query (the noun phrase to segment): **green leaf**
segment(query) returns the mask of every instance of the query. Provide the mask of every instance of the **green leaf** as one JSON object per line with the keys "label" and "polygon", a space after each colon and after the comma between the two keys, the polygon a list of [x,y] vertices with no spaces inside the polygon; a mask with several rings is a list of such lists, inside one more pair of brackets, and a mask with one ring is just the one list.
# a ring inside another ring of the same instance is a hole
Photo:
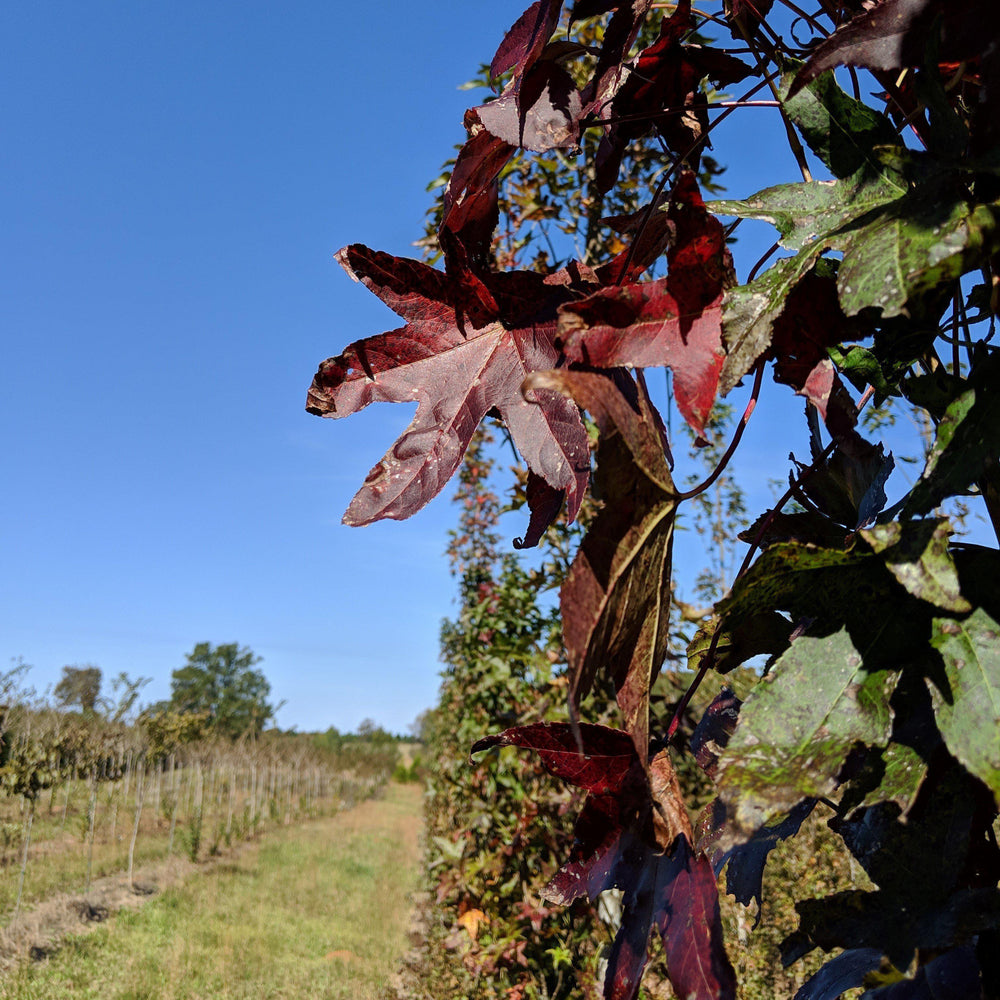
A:
{"label": "green leaf", "polygon": [[902,517],[912,517],[927,513],[945,498],[962,490],[979,479],[984,473],[990,460],[995,462],[1000,446],[1000,392],[984,377],[978,387],[971,387],[956,398],[947,408],[938,426],[934,442],[921,477],[912,491],[903,509]]}
{"label": "green leaf", "polygon": [[716,612],[730,619],[729,629],[745,618],[771,609],[786,612],[797,626],[807,626],[812,634],[829,633],[845,627],[869,670],[898,669],[904,663],[920,661],[925,655],[935,608],[911,596],[892,576],[881,557],[859,546],[848,551],[789,542],[771,545],[734,585],[732,595],[717,604]]}
{"label": "green leaf", "polygon": [[846,629],[824,638],[803,637],[795,641],[741,708],[739,723],[720,761],[720,792],[731,818],[732,836],[743,837],[772,821],[804,798],[827,796],[837,787],[844,762],[856,743],[884,746],[890,738],[892,715],[888,701],[896,678],[887,671],[868,672]]}
{"label": "green leaf", "polygon": [[773,323],[782,312],[788,294],[821,254],[831,250],[843,255],[837,274],[838,297],[845,315],[854,316],[866,309],[879,309],[883,320],[916,312],[916,301],[941,285],[955,280],[998,244],[998,204],[970,204],[964,176],[958,168],[901,147],[878,147],[852,177],[835,181],[780,185],[763,190],[742,201],[714,201],[707,207],[718,214],[769,221],[778,229],[781,245],[798,252],[794,257],[781,259],[756,280],[727,292],[723,310],[723,335],[729,354],[720,381],[721,392],[728,392],[770,345]]}
{"label": "green leaf", "polygon": [[782,313],[789,293],[808,271],[812,262],[809,257],[780,259],[757,280],[727,291],[723,302],[722,331],[726,354],[719,380],[719,391],[724,396],[752,369],[756,361],[770,347],[774,322]]}
{"label": "green leaf", "polygon": [[829,349],[830,356],[837,368],[858,391],[863,391],[869,384],[875,389],[874,406],[880,406],[888,397],[899,394],[896,385],[900,375],[906,370],[903,366],[891,366],[899,370],[887,373],[881,360],[872,350],[856,345],[851,345],[846,350],[836,347]]}
{"label": "green leaf", "polygon": [[688,670],[697,671],[701,667],[712,645],[714,634],[722,625],[721,634],[716,644],[713,668],[720,674],[727,673],[753,657],[764,654],[774,657],[788,649],[788,636],[792,627],[786,618],[774,611],[769,611],[740,620],[730,629],[726,620],[715,617],[699,628],[687,648]]}
{"label": "green leaf", "polygon": [[938,725],[950,752],[972,773],[982,780],[1000,802],[1000,664],[1000,625],[980,607],[964,620],[935,619],[932,643],[944,660],[946,676],[951,689],[949,698],[935,691],[935,709]]}
{"label": "green leaf", "polygon": [[951,529],[947,519],[931,519],[923,521],[906,523],[894,522],[860,531],[875,552],[884,556],[887,567],[900,584],[915,597],[949,611],[960,612],[970,611],[972,606],[962,594],[957,570],[947,550]]}
{"label": "green leaf", "polygon": [[[890,121],[883,115],[846,94],[838,85],[832,71],[821,75],[791,98],[784,101],[784,111],[798,128],[809,147],[824,163],[835,177],[846,178],[865,167],[877,170],[877,163],[872,155],[872,148],[879,145],[897,145],[899,139]],[[792,71],[783,75],[782,94],[786,96],[796,73]]]}
{"label": "green leaf", "polygon": [[839,804],[842,813],[847,814],[860,807],[865,808],[881,803],[894,803],[898,808],[900,816],[905,818],[916,799],[927,772],[927,763],[913,747],[890,740],[886,747],[873,749],[866,757],[858,773],[852,777]]}

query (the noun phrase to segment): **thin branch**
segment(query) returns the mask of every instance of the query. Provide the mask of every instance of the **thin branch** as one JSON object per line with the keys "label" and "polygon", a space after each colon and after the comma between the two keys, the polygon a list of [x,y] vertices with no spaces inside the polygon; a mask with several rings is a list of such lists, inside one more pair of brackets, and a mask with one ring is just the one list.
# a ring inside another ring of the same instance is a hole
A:
{"label": "thin branch", "polygon": [[754,382],[749,400],[729,446],[716,467],[707,479],[692,489],[680,495],[678,501],[692,499],[710,488],[721,475],[730,461],[738,446],[756,406],[759,396],[765,364],[761,360],[756,364]]}
{"label": "thin branch", "polygon": [[[734,579],[733,587],[747,570],[768,529],[777,515],[792,497],[815,472],[836,447],[836,441],[831,441],[809,466],[803,469],[765,518],[755,536]],[[667,739],[672,738],[678,727],[683,714],[708,671],[714,664],[719,641],[722,633],[722,618],[717,623],[701,666],[678,705],[667,731]],[[857,407],[858,412],[865,406],[874,393],[873,387],[869,386],[859,400]],[[727,595],[732,593],[732,586]]]}
{"label": "thin branch", "polygon": [[[675,160],[658,184],[645,211],[637,232],[630,245],[627,257],[616,284],[621,285],[631,265],[637,247],[666,186],[691,154],[699,147],[707,135],[739,107],[738,103],[725,109],[715,121],[711,123],[703,135],[685,151],[683,155]],[[774,72],[753,87],[738,100],[744,101],[765,87],[771,85]]]}

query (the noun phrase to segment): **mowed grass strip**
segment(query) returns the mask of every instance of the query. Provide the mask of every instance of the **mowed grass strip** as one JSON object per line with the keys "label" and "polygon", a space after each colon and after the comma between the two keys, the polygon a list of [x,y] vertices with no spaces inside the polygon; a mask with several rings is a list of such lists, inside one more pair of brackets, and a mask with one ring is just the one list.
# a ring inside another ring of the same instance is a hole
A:
{"label": "mowed grass strip", "polygon": [[268,833],[264,843],[147,903],[140,911],[120,914],[90,934],[68,940],[59,951],[42,963],[26,964],[0,981],[0,996],[28,1000],[66,997],[85,998],[224,1000],[267,998],[377,998],[389,981],[405,948],[409,910],[408,893],[416,886],[421,793],[416,785],[390,785],[383,800],[365,802],[338,816]]}

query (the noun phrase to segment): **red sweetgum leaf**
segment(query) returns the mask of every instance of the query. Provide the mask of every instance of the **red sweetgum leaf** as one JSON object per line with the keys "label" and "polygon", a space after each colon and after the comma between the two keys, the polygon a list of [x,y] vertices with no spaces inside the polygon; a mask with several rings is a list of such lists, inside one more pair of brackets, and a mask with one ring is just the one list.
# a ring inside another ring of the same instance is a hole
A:
{"label": "red sweetgum leaf", "polygon": [[707,859],[693,854],[687,838],[680,834],[667,851],[659,851],[632,829],[611,829],[589,864],[576,864],[583,876],[569,895],[560,891],[560,873],[541,894],[553,902],[567,903],[585,892],[593,902],[601,891],[615,887],[623,890],[623,916],[609,956],[604,989],[605,1000],[635,1000],[647,960],[651,929],[656,928],[663,942],[668,975],[676,995],[697,1000],[731,1000],[735,995],[735,975],[725,952],[715,876]]}
{"label": "red sweetgum leaf", "polygon": [[583,108],[581,97],[569,73],[554,60],[543,59],[536,62],[517,85],[510,85],[499,98],[475,109],[478,119],[489,132],[507,144],[538,152],[578,145]]}
{"label": "red sweetgum leaf", "polygon": [[630,142],[648,133],[654,126],[671,151],[697,167],[703,136],[707,129],[707,101],[700,87],[701,80],[707,76],[722,86],[737,82],[752,72],[749,66],[728,55],[682,44],[682,39],[694,28],[690,0],[681,0],[673,14],[661,21],[659,38],[637,56],[630,72],[615,93],[608,112],[601,115],[612,120],[599,149],[596,161],[598,184],[601,190],[609,190],[615,183],[623,156]]}
{"label": "red sweetgum leaf", "polygon": [[498,312],[476,330],[457,307],[466,293],[444,274],[420,262],[373,251],[354,244],[337,254],[342,265],[407,322],[405,327],[350,344],[343,353],[322,363],[309,391],[307,410],[319,416],[342,417],[356,412],[375,401],[418,402],[413,421],[370,474],[343,517],[346,524],[361,525],[383,518],[406,519],[434,498],[455,471],[481,418],[496,407],[529,467],[557,489],[566,490],[570,516],[575,516],[589,478],[590,457],[585,429],[574,405],[557,393],[539,393],[531,405],[520,394],[521,383],[530,372],[551,368],[559,359],[553,343],[556,306],[570,293],[568,287],[546,284],[544,277],[529,271],[489,275],[487,289]]}
{"label": "red sweetgum leaf", "polygon": [[721,345],[721,298],[712,306],[693,317],[683,317],[689,324],[687,337],[681,333],[682,316],[679,305],[668,289],[668,278],[655,281],[603,288],[584,299],[561,307],[559,322],[559,339],[564,352],[571,361],[593,366],[670,367],[674,375],[674,391],[680,412],[701,437],[705,435],[705,423],[714,403],[724,355]]}
{"label": "red sweetgum leaf", "polygon": [[680,412],[700,436],[704,436],[706,421],[714,403],[725,355],[722,345],[721,308],[723,291],[733,280],[732,264],[720,222],[706,212],[693,173],[687,172],[679,179],[666,215],[676,237],[668,251],[668,275],[660,280],[602,288],[581,300],[568,303],[560,308],[559,331],[560,345],[569,360],[599,367],[629,366],[634,367],[668,366],[674,374],[674,390]]}
{"label": "red sweetgum leaf", "polygon": [[584,895],[593,901],[607,888],[622,888],[624,913],[609,959],[604,991],[605,1000],[633,1000],[637,996],[653,927],[659,931],[667,957],[668,975],[677,995],[700,1000],[730,1000],[735,994],[735,978],[724,948],[714,873],[708,860],[691,852],[692,831],[681,797],[680,787],[667,750],[656,755],[645,770],[628,733],[594,725],[540,724],[515,728],[477,741],[471,753],[509,744],[537,751],[546,770],[590,792],[575,826],[575,843],[569,860],[542,891],[543,899],[565,905]]}
{"label": "red sweetgum leaf", "polygon": [[519,550],[536,546],[547,529],[559,514],[565,497],[565,491],[552,488],[541,476],[529,471],[526,488],[526,498],[530,513],[528,529],[523,537],[514,539],[513,544],[514,548]]}
{"label": "red sweetgum leaf", "polygon": [[582,723],[575,727],[565,723],[539,723],[510,729],[478,740],[469,751],[472,755],[494,747],[513,746],[538,752],[546,771],[597,796],[620,792],[630,772],[634,770],[639,760],[631,739],[627,733],[598,725]]}
{"label": "red sweetgum leaf", "polygon": [[485,267],[499,216],[497,178],[515,152],[515,145],[503,141],[486,130],[476,115],[474,108],[466,113],[465,122],[469,137],[459,152],[443,197],[443,211],[440,233],[452,232],[465,249],[472,262]]}
{"label": "red sweetgum leaf", "polygon": [[658,416],[644,392],[629,400],[612,379],[593,373],[561,370],[534,374],[525,383],[526,394],[545,389],[564,393],[592,415],[601,432],[595,481],[605,503],[583,541],[561,591],[561,607],[568,660],[571,698],[577,702],[589,689],[599,669],[613,679],[626,726],[641,757],[647,752],[649,689],[665,657],[667,645],[671,554],[677,498],[666,459]]}
{"label": "red sweetgum leaf", "polygon": [[531,66],[545,47],[557,25],[563,0],[537,0],[519,18],[504,37],[491,63],[490,76],[496,78],[509,70],[514,70],[515,79],[519,79]]}
{"label": "red sweetgum leaf", "polygon": [[[602,47],[592,78],[583,90],[584,107],[589,111],[605,117],[608,103],[628,76],[627,68],[621,64],[638,36],[646,16],[653,5],[653,0],[627,0],[616,4],[599,5],[614,12],[605,30]],[[577,4],[573,12],[573,20],[599,12],[594,5]],[[585,7],[589,11],[586,15],[577,11]]]}

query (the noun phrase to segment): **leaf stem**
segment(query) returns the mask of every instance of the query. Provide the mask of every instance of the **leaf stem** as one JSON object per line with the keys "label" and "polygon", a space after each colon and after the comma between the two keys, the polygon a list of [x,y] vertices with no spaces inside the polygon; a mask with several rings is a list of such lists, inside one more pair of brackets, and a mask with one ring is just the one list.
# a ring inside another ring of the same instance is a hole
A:
{"label": "leaf stem", "polygon": [[723,472],[734,454],[739,444],[758,401],[764,369],[764,363],[761,359],[756,365],[754,382],[748,402],[728,448],[711,474],[702,482],[689,491],[679,495],[678,502],[691,499],[709,489]]}
{"label": "leaf stem", "polygon": [[[802,470],[779,500],[764,519],[749,548],[729,590],[730,595],[736,583],[749,568],[751,561],[771,523],[784,506],[835,449],[837,442],[833,439],[814,460],[809,466]],[[721,627],[723,619],[719,618],[707,651],[697,673],[679,703],[667,731],[667,740],[671,739],[676,732],[683,714],[708,671],[714,664],[718,644],[721,638]],[[858,411],[863,408],[874,393],[874,388],[869,385],[856,406]]]}

